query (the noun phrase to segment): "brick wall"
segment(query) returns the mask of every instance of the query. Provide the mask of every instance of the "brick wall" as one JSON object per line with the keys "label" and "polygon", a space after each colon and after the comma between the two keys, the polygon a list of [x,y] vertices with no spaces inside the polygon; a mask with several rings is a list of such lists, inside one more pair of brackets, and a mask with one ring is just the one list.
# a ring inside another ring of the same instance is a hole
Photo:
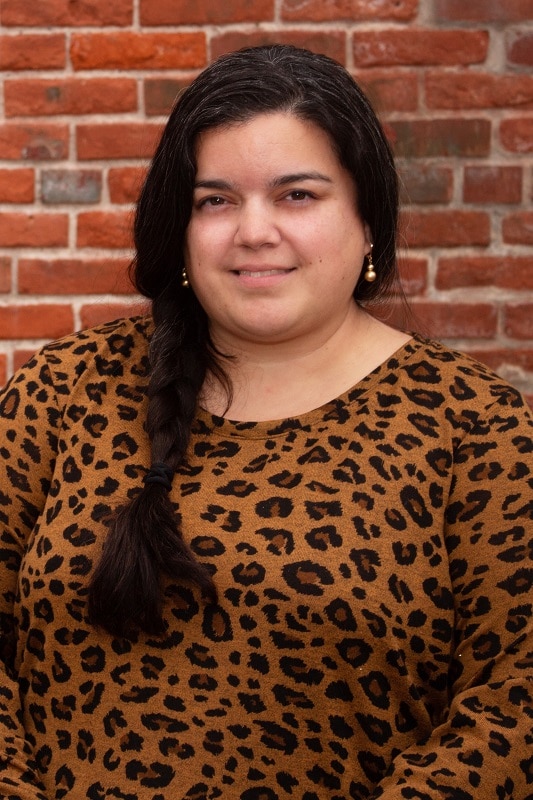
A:
{"label": "brick wall", "polygon": [[125,312],[136,302],[124,273],[129,258],[131,208],[165,116],[178,90],[215,55],[240,46],[278,40],[321,50],[346,64],[367,90],[386,125],[402,173],[404,190],[402,273],[417,316],[428,332],[479,356],[533,398],[533,0],[124,0],[2,0],[0,7],[0,383],[44,341]]}

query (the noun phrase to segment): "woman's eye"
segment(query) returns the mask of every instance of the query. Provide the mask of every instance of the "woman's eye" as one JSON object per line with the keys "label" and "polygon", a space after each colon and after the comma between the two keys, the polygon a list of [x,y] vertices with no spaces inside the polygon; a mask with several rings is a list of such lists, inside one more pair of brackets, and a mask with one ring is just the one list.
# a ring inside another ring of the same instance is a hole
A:
{"label": "woman's eye", "polygon": [[215,207],[223,205],[225,201],[223,197],[217,196],[210,196],[200,200],[198,204],[200,206],[198,207],[213,206]]}
{"label": "woman's eye", "polygon": [[289,195],[289,199],[296,201],[300,201],[308,199],[311,196],[309,192],[302,190],[292,190]]}

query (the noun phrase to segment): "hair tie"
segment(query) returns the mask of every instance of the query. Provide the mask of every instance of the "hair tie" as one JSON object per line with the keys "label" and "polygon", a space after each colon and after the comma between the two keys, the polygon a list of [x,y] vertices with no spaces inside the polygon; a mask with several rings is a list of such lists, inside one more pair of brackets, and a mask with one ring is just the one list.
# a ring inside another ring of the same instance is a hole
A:
{"label": "hair tie", "polygon": [[143,479],[144,483],[149,484],[160,484],[168,491],[170,491],[172,487],[172,479],[174,474],[174,470],[162,462],[154,462],[151,466],[147,473]]}

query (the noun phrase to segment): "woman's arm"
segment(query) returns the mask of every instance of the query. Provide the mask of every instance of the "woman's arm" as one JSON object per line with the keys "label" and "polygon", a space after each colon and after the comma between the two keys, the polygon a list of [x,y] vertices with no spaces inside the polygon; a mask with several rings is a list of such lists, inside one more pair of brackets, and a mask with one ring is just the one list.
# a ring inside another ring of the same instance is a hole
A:
{"label": "woman's arm", "polygon": [[33,760],[31,743],[25,735],[21,710],[17,677],[17,627],[14,610],[19,590],[19,571],[29,538],[33,535],[35,525],[45,505],[54,469],[58,432],[61,420],[51,374],[44,355],[40,354],[19,371],[0,394],[0,684],[0,796],[20,800],[46,800]]}
{"label": "woman's arm", "polygon": [[[531,413],[516,394],[510,394],[493,405],[484,419],[457,445],[451,494],[447,506],[445,535],[455,599],[455,653],[449,676],[449,713],[428,739],[398,755],[390,771],[373,796],[389,800],[443,800],[525,800],[533,796],[533,422]],[[437,608],[442,599],[439,588],[427,585],[427,595]]]}

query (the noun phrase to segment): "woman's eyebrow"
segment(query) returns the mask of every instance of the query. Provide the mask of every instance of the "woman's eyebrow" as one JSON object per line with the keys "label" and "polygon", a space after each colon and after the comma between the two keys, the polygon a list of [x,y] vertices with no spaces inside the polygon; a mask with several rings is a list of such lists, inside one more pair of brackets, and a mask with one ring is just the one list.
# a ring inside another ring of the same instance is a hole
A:
{"label": "woman's eyebrow", "polygon": [[287,174],[274,179],[271,183],[272,188],[293,183],[297,183],[309,180],[317,180],[332,183],[332,179],[329,177],[319,172],[313,171],[309,172],[304,172]]}
{"label": "woman's eyebrow", "polygon": [[[274,178],[269,184],[269,188],[275,188],[289,184],[303,182],[309,180],[315,180],[332,183],[332,179],[326,175],[316,171],[304,172],[292,173]],[[221,179],[214,179],[197,180],[194,185],[194,188],[201,188],[214,190],[227,191],[234,189],[236,187],[228,182]]]}

